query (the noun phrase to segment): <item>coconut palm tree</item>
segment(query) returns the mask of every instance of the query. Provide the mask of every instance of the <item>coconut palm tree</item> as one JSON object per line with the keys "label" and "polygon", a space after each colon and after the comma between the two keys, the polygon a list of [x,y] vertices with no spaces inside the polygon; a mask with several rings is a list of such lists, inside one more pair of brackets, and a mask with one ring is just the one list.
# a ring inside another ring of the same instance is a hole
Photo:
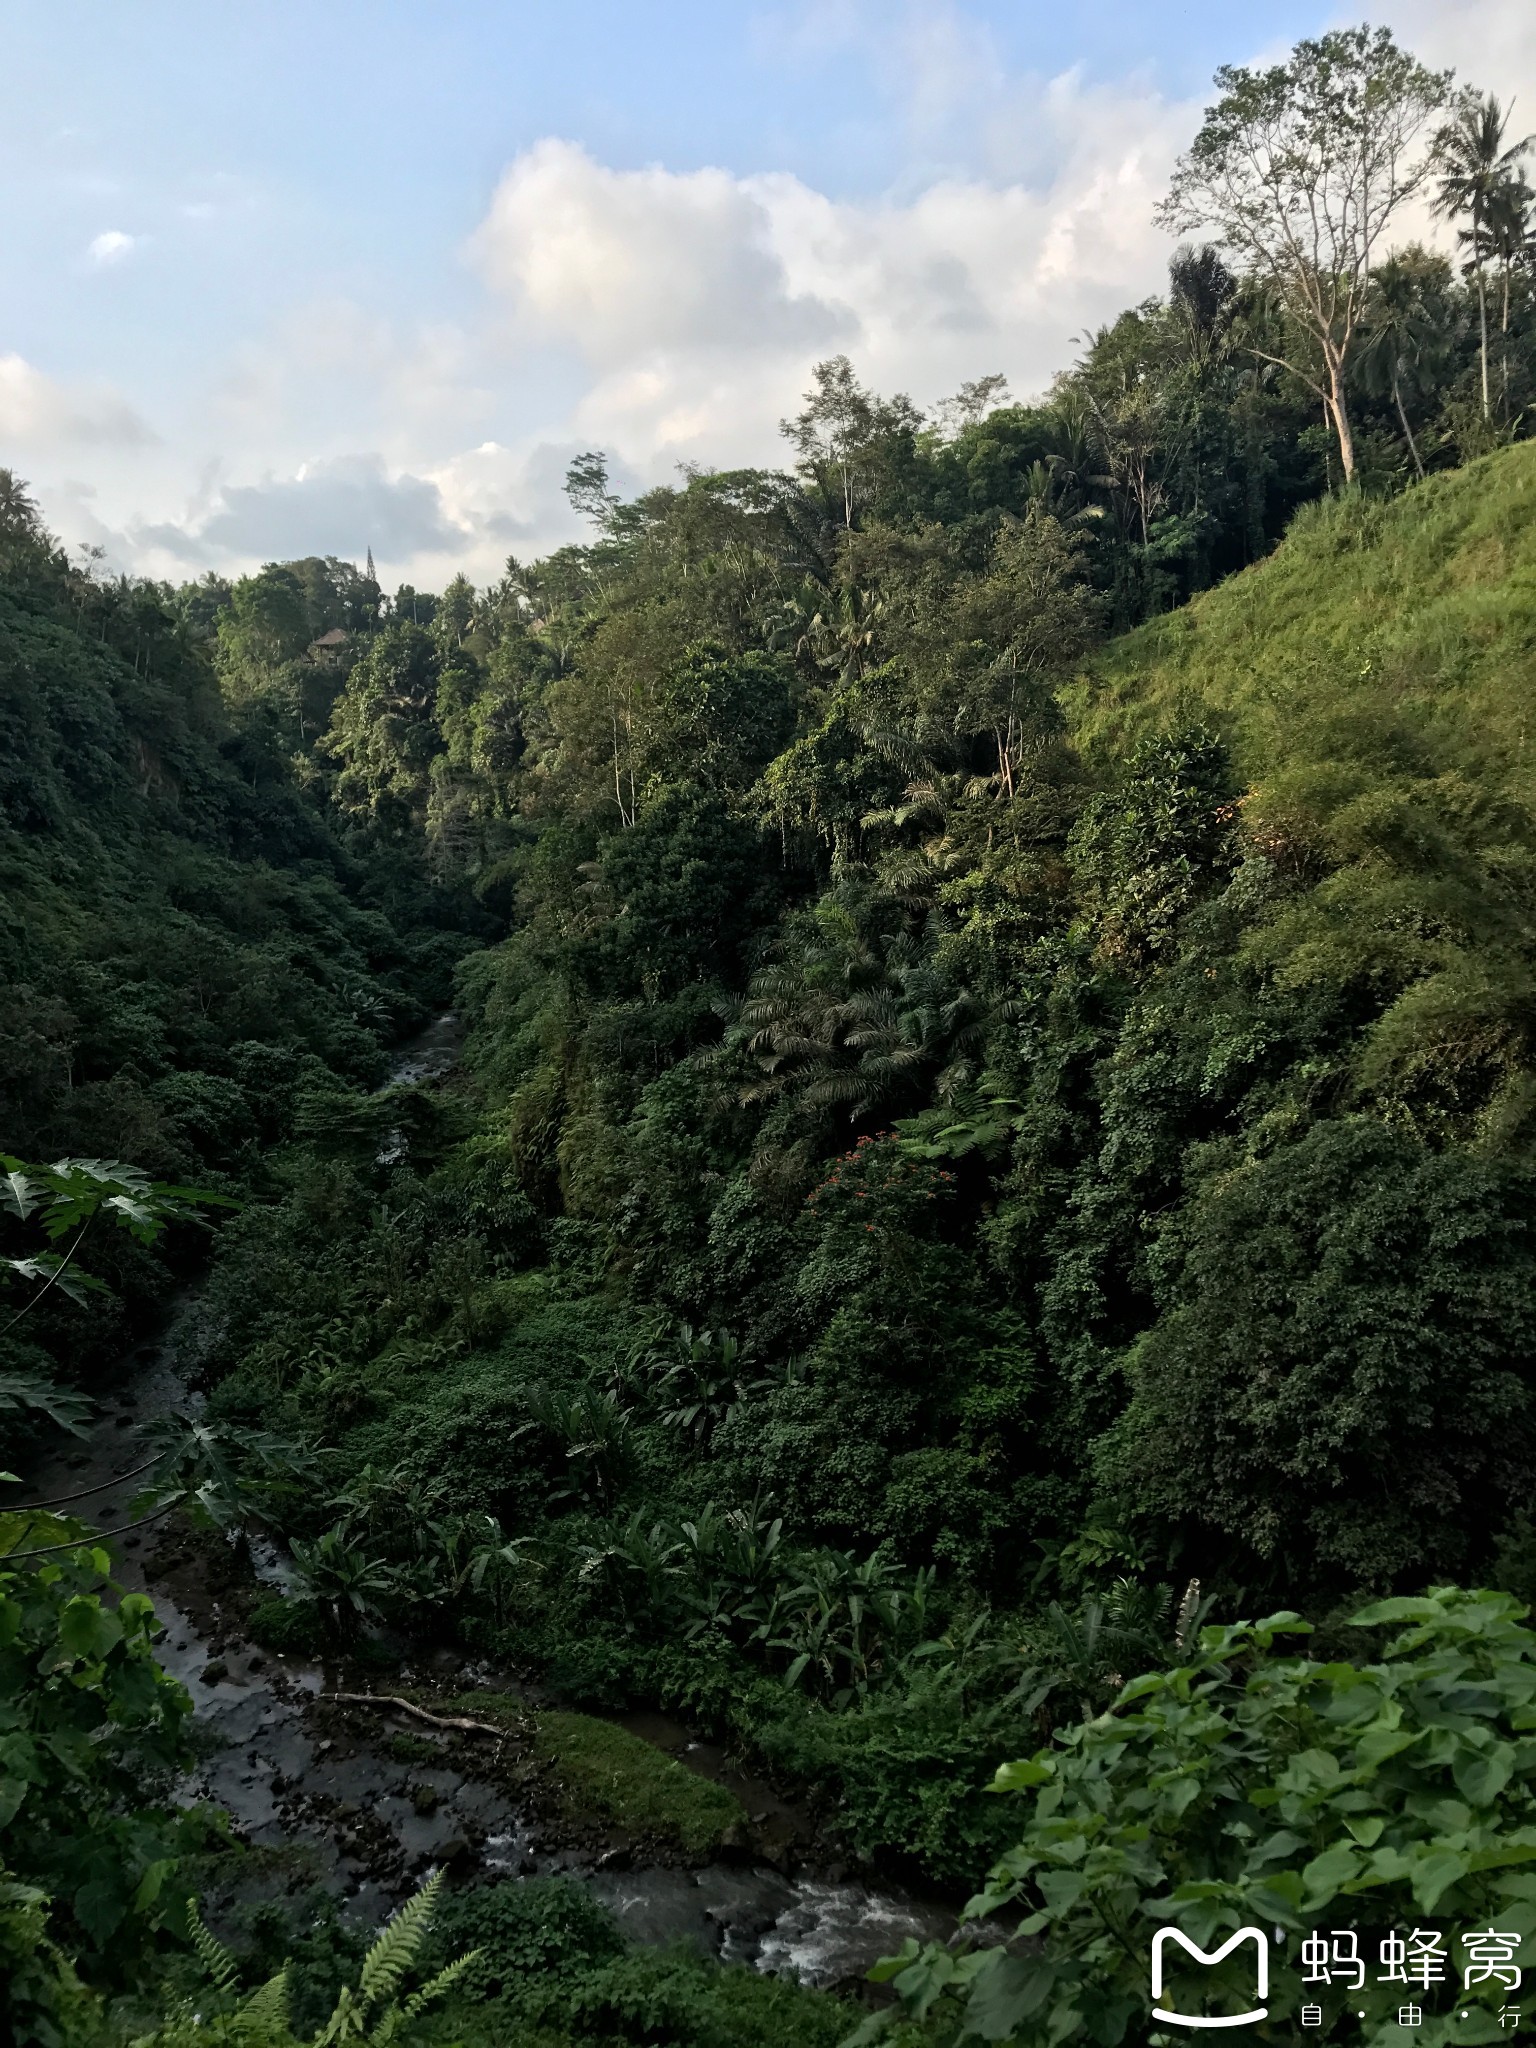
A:
{"label": "coconut palm tree", "polygon": [[1529,261],[1533,250],[1532,207],[1536,199],[1522,172],[1503,181],[1490,203],[1485,233],[1486,253],[1498,265],[1501,290],[1501,380],[1503,407],[1507,417],[1509,372],[1508,341],[1511,277],[1515,265],[1523,259]]}
{"label": "coconut palm tree", "polygon": [[1437,181],[1434,210],[1444,218],[1469,217],[1468,239],[1478,294],[1482,409],[1485,419],[1490,411],[1486,275],[1484,265],[1489,227],[1505,188],[1518,180],[1520,159],[1529,151],[1536,136],[1528,136],[1515,143],[1505,142],[1511,108],[1502,109],[1496,95],[1468,93],[1459,100],[1454,118],[1439,130],[1432,149]]}
{"label": "coconut palm tree", "polygon": [[1368,328],[1356,363],[1363,387],[1374,396],[1391,396],[1417,476],[1422,481],[1425,469],[1407,415],[1403,393],[1414,385],[1425,358],[1431,354],[1442,331],[1433,293],[1440,261],[1416,251],[1388,258],[1375,273],[1368,308]]}

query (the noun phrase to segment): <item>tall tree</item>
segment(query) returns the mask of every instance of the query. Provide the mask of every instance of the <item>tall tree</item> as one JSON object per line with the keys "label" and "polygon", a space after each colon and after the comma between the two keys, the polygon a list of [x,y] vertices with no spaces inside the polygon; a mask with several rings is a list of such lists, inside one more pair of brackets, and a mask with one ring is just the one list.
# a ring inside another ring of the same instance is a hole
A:
{"label": "tall tree", "polygon": [[1316,392],[1336,432],[1345,480],[1353,480],[1356,462],[1346,382],[1377,252],[1390,222],[1423,181],[1429,163],[1413,154],[1418,134],[1449,92],[1450,73],[1432,73],[1396,45],[1388,31],[1359,27],[1298,43],[1287,62],[1262,70],[1222,67],[1215,76],[1222,98],[1208,110],[1192,147],[1179,161],[1157,219],[1175,233],[1208,227],[1280,301],[1297,341],[1275,360]]}
{"label": "tall tree", "polygon": [[814,388],[807,394],[804,408],[794,419],[781,422],[781,430],[796,450],[802,475],[820,491],[829,511],[846,532],[854,528],[873,495],[894,448],[911,440],[923,423],[923,416],[903,393],[887,401],[861,387],[847,355],[839,355],[813,366]]}
{"label": "tall tree", "polygon": [[1529,263],[1534,255],[1531,222],[1532,199],[1536,199],[1522,172],[1506,181],[1496,194],[1490,210],[1487,231],[1488,252],[1498,265],[1501,295],[1500,329],[1501,363],[1501,401],[1506,421],[1509,413],[1509,335],[1511,279],[1516,265],[1522,261]]}
{"label": "tall tree", "polygon": [[1518,165],[1536,139],[1530,135],[1515,143],[1505,143],[1509,113],[1493,94],[1466,93],[1459,99],[1453,119],[1439,130],[1434,140],[1433,161],[1437,176],[1435,211],[1445,218],[1467,217],[1470,224],[1464,235],[1470,248],[1479,306],[1481,391],[1482,414],[1488,418],[1490,407],[1487,302],[1485,262],[1491,225],[1510,209],[1510,188],[1519,185]]}
{"label": "tall tree", "polygon": [[1391,397],[1418,480],[1424,479],[1424,467],[1405,407],[1405,391],[1416,383],[1421,364],[1434,354],[1444,328],[1443,303],[1450,272],[1445,260],[1416,249],[1388,258],[1377,270],[1368,307],[1367,326],[1359,354],[1360,380],[1372,395]]}

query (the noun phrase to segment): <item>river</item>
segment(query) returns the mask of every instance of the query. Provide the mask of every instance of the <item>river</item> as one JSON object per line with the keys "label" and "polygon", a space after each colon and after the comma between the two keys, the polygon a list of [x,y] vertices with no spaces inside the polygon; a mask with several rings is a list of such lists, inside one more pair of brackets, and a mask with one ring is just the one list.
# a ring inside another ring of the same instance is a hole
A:
{"label": "river", "polygon": [[[193,1698],[199,1759],[178,1788],[184,1803],[210,1801],[226,1810],[240,1838],[255,1846],[303,1848],[320,1878],[361,1918],[377,1921],[435,1865],[446,1864],[457,1879],[568,1873],[590,1886],[632,1938],[651,1944],[690,1939],[707,1953],[821,1986],[851,1983],[908,1937],[947,1939],[956,1919],[944,1905],[819,1868],[788,1838],[768,1861],[713,1862],[699,1867],[628,1863],[624,1852],[549,1846],[536,1820],[440,1733],[394,1710],[338,1710],[321,1696],[358,1687],[356,1675],[267,1652],[240,1638],[194,1548],[152,1531],[128,1533],[113,1546],[121,1583],[152,1595],[163,1630],[157,1654]],[[80,1511],[107,1530],[125,1523],[141,1478],[116,1478],[142,1463],[139,1429],[169,1412],[187,1412],[199,1403],[178,1363],[178,1324],[195,1306],[183,1300],[161,1339],[126,1358],[85,1439],[65,1443],[32,1474],[36,1495],[81,1494]],[[686,1765],[727,1783],[759,1818],[781,1801],[714,1748],[660,1715],[619,1717]],[[456,1018],[447,1014],[399,1051],[389,1083],[431,1084],[451,1072],[461,1040]],[[367,1688],[384,1693],[417,1683],[497,1687],[498,1674],[442,1652]],[[281,1582],[281,1552],[259,1540],[251,1547],[259,1576]],[[406,1731],[416,1738],[415,1757],[404,1763],[393,1740]],[[391,1133],[381,1158],[399,1157],[404,1142]]]}

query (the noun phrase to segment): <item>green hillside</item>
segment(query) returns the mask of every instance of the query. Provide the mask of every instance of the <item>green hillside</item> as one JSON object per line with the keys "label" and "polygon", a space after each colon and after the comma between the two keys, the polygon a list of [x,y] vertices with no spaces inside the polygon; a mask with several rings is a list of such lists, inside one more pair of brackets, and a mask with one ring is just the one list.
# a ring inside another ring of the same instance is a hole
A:
{"label": "green hillside", "polygon": [[1456,770],[1492,779],[1513,798],[1528,799],[1536,752],[1526,753],[1526,730],[1536,678],[1536,444],[1527,441],[1437,478],[1395,499],[1329,498],[1301,510],[1276,553],[1180,608],[1110,642],[1072,701],[1081,742],[1100,753],[1173,718],[1198,713],[1218,721],[1244,774],[1265,787],[1308,762],[1357,763],[1372,775],[1390,760],[1406,775],[1425,778]]}
{"label": "green hillside", "polygon": [[1514,446],[1389,502],[1345,498],[1306,508],[1276,554],[1176,612],[1109,643],[1067,696],[1069,715],[1084,753],[1105,774],[1146,736],[1196,719],[1221,735],[1241,785],[1244,835],[1295,887],[1244,935],[1244,953],[1289,986],[1348,985],[1363,999],[1356,1077],[1375,1105],[1420,1128],[1447,1119],[1465,1137],[1506,1144],[1526,1132],[1536,752],[1527,737],[1536,685],[1536,445]]}

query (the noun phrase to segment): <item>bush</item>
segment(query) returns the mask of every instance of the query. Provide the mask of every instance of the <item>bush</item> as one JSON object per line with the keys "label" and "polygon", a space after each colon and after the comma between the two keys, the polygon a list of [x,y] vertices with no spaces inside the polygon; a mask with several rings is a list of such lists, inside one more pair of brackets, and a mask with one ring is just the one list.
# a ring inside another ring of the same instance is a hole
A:
{"label": "bush", "polygon": [[275,1653],[302,1656],[321,1654],[326,1645],[327,1637],[319,1605],[314,1600],[297,1600],[278,1596],[262,1601],[252,1610],[247,1621],[247,1632],[253,1641]]}
{"label": "bush", "polygon": [[[1311,1632],[1295,1614],[1201,1632],[1199,1653],[1184,1667],[1136,1678],[1107,1713],[1058,1733],[1058,1745],[998,1771],[994,1789],[1032,1798],[1023,1838],[997,1864],[968,1914],[1024,1906],[1022,1933],[1040,1944],[1029,1957],[989,1949],[958,1961],[948,1949],[908,1950],[882,1969],[914,2011],[949,1987],[963,1986],[969,2031],[1025,2043],[1138,2040],[1149,2021],[1148,1958],[1155,1929],[1172,1923],[1206,1952],[1248,1924],[1298,1937],[1320,1928],[1354,1930],[1370,1974],[1349,2001],[1366,2012],[1365,2044],[1395,2042],[1403,1985],[1377,1978],[1377,1935],[1443,1927],[1448,1993],[1471,2018],[1430,2019],[1428,2041],[1500,2039],[1495,2010],[1510,1990],[1495,1979],[1455,1991],[1462,1960],[1454,1933],[1484,1927],[1526,1938],[1536,1932],[1536,1746],[1530,1735],[1536,1693],[1536,1637],[1508,1595],[1440,1588],[1423,1597],[1384,1600],[1356,1614],[1350,1626],[1375,1630],[1403,1625],[1374,1662],[1316,1662],[1284,1650],[1282,1638]],[[1295,1948],[1277,1953],[1268,2001],[1271,2028],[1293,2021],[1304,1996]],[[1198,1984],[1171,1988],[1178,2000],[1203,1996]]]}
{"label": "bush", "polygon": [[[0,1516],[0,1549],[17,1552],[13,1565],[0,1556],[0,1818],[8,1867],[0,1904],[13,1961],[0,1976],[0,2038],[45,2041],[46,2001],[67,1992],[70,1973],[59,1956],[65,1950],[89,1986],[114,1991],[132,1982],[165,1928],[179,1925],[176,1865],[206,1834],[202,1821],[151,1803],[190,1759],[186,1729],[192,1706],[187,1694],[155,1661],[150,1643],[157,1624],[149,1599],[120,1591],[107,1575],[107,1556],[77,1522],[33,1512]],[[41,1561],[22,1560],[29,1548],[41,1553]]]}
{"label": "bush", "polygon": [[735,1966],[723,1969],[687,1952],[662,1955],[635,1950],[537,2003],[538,2019],[562,2026],[568,2039],[647,2048],[663,2043],[669,2048],[833,2048],[847,2036],[851,2014],[841,2001]]}
{"label": "bush", "polygon": [[462,1953],[479,1951],[462,1981],[465,1992],[486,1999],[510,1994],[550,1974],[586,1970],[621,1955],[625,1944],[610,1913],[580,1884],[569,1877],[479,1884],[444,1897],[435,1917],[433,1950],[440,1968]]}
{"label": "bush", "polygon": [[983,1789],[992,1770],[1029,1738],[1029,1718],[1012,1712],[1002,1717],[964,1699],[958,1688],[930,1686],[877,1695],[847,1713],[803,1708],[798,1701],[754,1734],[758,1748],[775,1768],[835,1795],[837,1827],[860,1859],[898,1858],[916,1865],[932,1881],[959,1890],[967,1886],[979,1864],[1003,1852],[1014,1826],[1007,1811]]}
{"label": "bush", "polygon": [[1319,1124],[1295,1145],[1220,1178],[1180,1226],[1186,1247],[1171,1307],[1132,1355],[1133,1400],[1108,1469],[1146,1512],[1195,1536],[1194,1569],[1210,1567],[1217,1533],[1233,1576],[1284,1587],[1288,1598],[1439,1576],[1481,1574],[1502,1528],[1529,1498],[1536,1464],[1536,1417],[1529,1363],[1536,1340],[1536,1182],[1528,1171],[1431,1151],[1413,1138],[1360,1117]]}

